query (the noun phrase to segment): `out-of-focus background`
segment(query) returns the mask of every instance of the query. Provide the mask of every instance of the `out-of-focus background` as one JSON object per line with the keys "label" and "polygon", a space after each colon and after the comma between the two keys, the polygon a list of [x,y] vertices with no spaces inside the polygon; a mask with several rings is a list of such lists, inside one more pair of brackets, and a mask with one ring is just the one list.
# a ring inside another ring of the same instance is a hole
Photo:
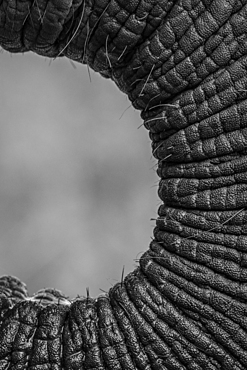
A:
{"label": "out-of-focus background", "polygon": [[47,286],[58,288],[71,297],[86,294],[86,287],[90,288],[90,295],[95,296],[101,293],[99,289],[107,290],[117,281],[121,279],[123,264],[126,274],[136,266],[135,259],[148,247],[154,223],[150,218],[155,217],[158,204],[157,189],[157,177],[154,169],[155,159],[150,159],[151,149],[148,133],[143,126],[137,129],[142,123],[138,113],[131,106],[125,95],[118,91],[114,83],[90,71],[91,83],[87,67],[77,64],[72,65],[66,58],[53,61],[28,53],[24,55],[12,55],[3,51],[0,56],[0,275],[11,274],[26,282],[30,294]]}

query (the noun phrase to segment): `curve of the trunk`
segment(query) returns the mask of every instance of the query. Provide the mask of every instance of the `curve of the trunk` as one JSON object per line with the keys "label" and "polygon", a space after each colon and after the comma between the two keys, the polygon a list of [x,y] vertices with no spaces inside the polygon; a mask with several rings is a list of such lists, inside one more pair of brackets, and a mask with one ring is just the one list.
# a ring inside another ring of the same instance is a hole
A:
{"label": "curve of the trunk", "polygon": [[148,251],[140,258],[139,267],[104,295],[94,299],[88,296],[70,300],[57,290],[45,289],[30,298],[23,283],[12,277],[1,277],[0,282],[0,368],[61,369],[211,369],[238,370],[247,368],[247,235],[247,167],[246,163],[247,127],[247,72],[247,5],[242,1],[135,1],[41,1],[22,0],[0,3],[0,42],[5,49],[15,52],[31,50],[43,55],[54,57],[65,55],[75,60],[88,64],[106,77],[112,78],[121,89],[127,93],[134,106],[141,110],[145,127],[149,130],[154,155],[158,160],[158,174],[160,178],[159,195],[163,203],[159,210],[153,240]]}

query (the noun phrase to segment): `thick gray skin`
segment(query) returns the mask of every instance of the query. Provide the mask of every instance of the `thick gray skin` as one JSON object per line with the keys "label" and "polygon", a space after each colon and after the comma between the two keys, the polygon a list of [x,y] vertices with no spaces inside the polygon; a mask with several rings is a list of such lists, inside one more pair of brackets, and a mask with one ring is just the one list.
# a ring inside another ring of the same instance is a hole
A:
{"label": "thick gray skin", "polygon": [[150,132],[154,156],[159,160],[158,173],[160,177],[159,195],[163,202],[159,210],[153,239],[148,250],[141,258],[139,267],[111,289],[107,295],[93,299],[89,297],[69,301],[57,290],[44,290],[29,298],[24,284],[12,277],[1,278],[0,353],[0,369],[98,369],[210,369],[238,370],[247,368],[247,212],[247,99],[247,1],[229,0],[93,0],[1,0],[0,5],[0,42],[3,48],[12,52],[24,52],[30,50],[42,55],[52,57],[66,56],[78,62],[86,63],[104,76],[113,80],[128,96],[135,108],[140,109],[145,126]]}

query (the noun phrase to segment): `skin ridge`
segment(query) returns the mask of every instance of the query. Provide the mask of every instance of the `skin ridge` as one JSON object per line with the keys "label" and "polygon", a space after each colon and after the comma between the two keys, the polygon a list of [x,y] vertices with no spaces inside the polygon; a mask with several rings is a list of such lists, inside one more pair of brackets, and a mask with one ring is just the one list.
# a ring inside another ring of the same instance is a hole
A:
{"label": "skin ridge", "polygon": [[79,296],[71,300],[56,289],[42,289],[30,298],[25,284],[15,277],[6,276],[0,277],[0,369],[29,369],[36,370],[83,369],[110,370],[137,369],[244,370],[247,366],[247,311],[246,270],[247,264],[246,159],[247,131],[246,127],[247,9],[246,1],[154,0],[113,1],[108,0],[20,1],[0,2],[0,43],[4,49],[14,52],[31,51],[54,58],[64,56],[88,65],[107,78],[111,78],[122,91],[126,92],[134,107],[139,109],[152,142],[153,155],[158,159],[157,170],[160,180],[158,193],[161,199],[153,240],[138,262],[138,267],[103,295],[95,298]]}

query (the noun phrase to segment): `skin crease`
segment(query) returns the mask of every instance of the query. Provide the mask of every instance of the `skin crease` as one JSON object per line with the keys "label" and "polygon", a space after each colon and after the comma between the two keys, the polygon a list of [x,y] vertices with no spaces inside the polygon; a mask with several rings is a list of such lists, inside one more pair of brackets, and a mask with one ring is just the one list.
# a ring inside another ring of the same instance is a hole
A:
{"label": "skin crease", "polygon": [[8,276],[1,277],[0,324],[0,368],[33,369],[207,369],[247,369],[247,314],[246,225],[247,163],[246,159],[247,133],[246,129],[247,1],[230,0],[180,1],[84,1],[54,1],[35,2],[21,1],[0,4],[0,44],[10,52],[24,52],[30,50],[42,55],[52,57],[64,56],[88,65],[106,78],[111,78],[128,96],[135,108],[139,109],[152,141],[153,155],[159,160],[157,173],[161,177],[158,193],[163,203],[159,209],[153,240],[139,262],[139,267],[129,274],[105,294],[94,299],[87,295],[70,301],[57,289],[44,289],[30,298],[24,284],[16,278]]}

